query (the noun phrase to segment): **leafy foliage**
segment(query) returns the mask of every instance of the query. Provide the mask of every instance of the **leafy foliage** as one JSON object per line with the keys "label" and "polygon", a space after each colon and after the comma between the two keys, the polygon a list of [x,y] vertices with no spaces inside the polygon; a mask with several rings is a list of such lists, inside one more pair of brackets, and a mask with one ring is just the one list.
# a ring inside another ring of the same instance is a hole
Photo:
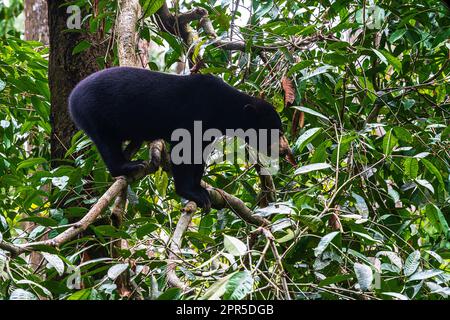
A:
{"label": "leafy foliage", "polygon": [[[41,264],[36,271],[27,263],[30,253],[13,258],[0,250],[0,298],[19,299],[55,298],[60,299],[115,299],[128,296],[115,284],[121,275],[128,273],[140,296],[153,299],[221,298],[226,299],[283,299],[283,280],[294,299],[447,299],[450,294],[449,125],[450,84],[449,80],[450,16],[444,5],[433,0],[373,1],[311,1],[277,0],[242,2],[245,7],[235,12],[233,1],[180,1],[181,12],[199,6],[207,9],[216,32],[221,39],[239,39],[245,41],[245,52],[224,50],[200,29],[193,49],[203,57],[206,66],[200,72],[216,74],[239,89],[258,95],[262,93],[280,112],[300,166],[294,169],[284,162],[274,180],[277,191],[277,202],[260,209],[256,201],[260,186],[256,170],[239,164],[223,163],[209,167],[205,181],[240,198],[251,208],[272,222],[271,231],[275,237],[272,248],[266,238],[260,236],[249,249],[252,227],[246,225],[228,209],[196,215],[183,241],[183,261],[176,273],[195,290],[185,294],[167,286],[166,270],[170,238],[182,207],[170,177],[162,170],[131,185],[125,222],[118,229],[101,220],[85,236],[65,244],[61,249],[44,248]],[[79,219],[106,189],[111,180],[91,142],[81,132],[75,135],[67,152],[67,163],[51,170],[48,141],[51,129],[49,119],[49,95],[46,76],[48,50],[37,43],[23,41],[11,35],[0,39],[0,240],[16,244],[35,240],[45,235],[51,238],[66,228],[70,220]],[[160,1],[142,1],[150,9],[140,28],[140,36],[163,46],[163,52],[150,55],[149,68],[170,72],[189,50],[178,37],[157,29],[152,19]],[[114,256],[109,244],[117,238],[126,239],[129,248]],[[293,83],[294,92],[289,92],[290,107],[284,103],[284,76]],[[105,6],[102,18],[91,16],[90,19],[114,19],[115,7]],[[299,120],[295,112],[303,112],[305,126],[297,130]],[[90,255],[96,250],[108,253],[98,257]],[[34,222],[30,231],[23,228],[25,222]],[[138,157],[147,158],[147,152],[142,149]]]}

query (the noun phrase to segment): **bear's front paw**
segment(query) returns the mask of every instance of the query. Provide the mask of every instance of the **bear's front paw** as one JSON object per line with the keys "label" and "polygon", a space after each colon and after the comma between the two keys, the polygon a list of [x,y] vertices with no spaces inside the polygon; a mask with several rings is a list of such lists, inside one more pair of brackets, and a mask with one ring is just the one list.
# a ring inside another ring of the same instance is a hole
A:
{"label": "bear's front paw", "polygon": [[147,166],[146,162],[141,160],[136,160],[127,163],[122,166],[122,168],[123,174],[127,176],[128,177],[132,176],[135,173],[139,171],[144,170]]}

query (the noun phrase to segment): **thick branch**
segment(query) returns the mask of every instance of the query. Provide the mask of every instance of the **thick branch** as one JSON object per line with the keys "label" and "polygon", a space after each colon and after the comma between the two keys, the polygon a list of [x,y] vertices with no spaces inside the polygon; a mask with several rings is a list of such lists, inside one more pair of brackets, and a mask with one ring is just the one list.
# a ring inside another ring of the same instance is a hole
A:
{"label": "thick branch", "polygon": [[200,20],[200,24],[206,34],[212,38],[214,38],[213,45],[222,49],[227,50],[241,51],[245,52],[246,46],[245,42],[243,41],[227,41],[219,39],[213,27],[211,20],[206,16]]}
{"label": "thick branch", "polygon": [[16,256],[26,251],[28,251],[27,250],[18,246],[8,243],[4,242],[0,242],[0,249],[10,252],[13,256]]}
{"label": "thick branch", "polygon": [[218,209],[229,208],[237,215],[246,222],[250,224],[258,226],[263,226],[271,224],[269,221],[261,217],[253,215],[253,212],[247,207],[243,201],[236,197],[227,193],[221,189],[213,188],[202,180],[202,186],[207,189],[208,192],[211,199],[212,205],[213,208]]}
{"label": "thick branch", "polygon": [[[156,21],[160,29],[182,38],[185,45],[189,48],[193,44],[194,40],[194,32],[189,25],[190,22],[200,19],[208,14],[207,10],[203,8],[195,8],[187,12],[176,15],[172,14],[169,9],[165,2],[160,9],[156,13]],[[196,63],[193,61],[192,56],[193,52],[189,52],[189,62],[191,67]]]}
{"label": "thick branch", "polygon": [[207,15],[208,15],[208,11],[206,9],[199,7],[200,8],[195,8],[187,12],[178,15],[178,22],[180,25],[184,25],[189,23],[193,21],[199,20],[203,17]]}
{"label": "thick branch", "polygon": [[183,291],[187,291],[189,288],[185,283],[180,280],[175,271],[177,258],[180,253],[181,249],[181,245],[183,236],[189,225],[192,219],[193,214],[196,212],[197,208],[196,204],[193,202],[189,202],[184,208],[182,213],[178,222],[170,243],[169,262],[167,266],[167,281],[170,286],[179,288],[183,290]]}

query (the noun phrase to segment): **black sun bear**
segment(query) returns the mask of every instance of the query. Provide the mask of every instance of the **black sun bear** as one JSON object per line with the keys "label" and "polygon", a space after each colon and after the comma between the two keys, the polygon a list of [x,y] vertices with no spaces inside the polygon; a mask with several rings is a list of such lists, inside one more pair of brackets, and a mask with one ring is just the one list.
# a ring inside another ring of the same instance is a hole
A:
{"label": "black sun bear", "polygon": [[[210,75],[194,74],[184,76],[155,72],[144,69],[125,67],[114,67],[97,72],[82,80],[74,89],[69,98],[69,109],[71,116],[77,127],[83,130],[93,141],[112,176],[130,175],[143,165],[143,161],[131,161],[125,157],[122,146],[127,140],[139,147],[144,141],[163,139],[173,146],[172,133],[177,129],[185,129],[192,133],[195,121],[201,121],[203,130],[213,128],[225,133],[227,129],[276,129],[282,131],[282,124],[279,116],[272,105],[259,98],[255,98],[234,88],[215,76]],[[200,207],[209,209],[211,204],[208,193],[200,184],[204,171],[205,163],[186,163],[176,164],[172,162],[171,167],[177,194],[196,203]],[[280,154],[285,155],[290,152],[285,139],[281,139]],[[202,148],[207,145],[202,141]]]}

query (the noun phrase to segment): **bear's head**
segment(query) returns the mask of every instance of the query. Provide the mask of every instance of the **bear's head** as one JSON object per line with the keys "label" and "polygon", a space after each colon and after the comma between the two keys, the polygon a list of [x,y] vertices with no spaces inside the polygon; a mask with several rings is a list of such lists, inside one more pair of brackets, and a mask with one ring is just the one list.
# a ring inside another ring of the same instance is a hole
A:
{"label": "bear's head", "polygon": [[[275,109],[274,106],[262,99],[254,98],[254,102],[245,106],[246,119],[248,119],[248,123],[252,123],[250,127],[257,130],[262,129],[268,129],[267,146],[267,150],[271,150],[270,155],[274,154],[273,150],[279,147],[279,155],[286,158],[288,162],[295,166],[296,164],[293,155],[283,131],[281,118]],[[275,142],[271,138],[270,130],[278,130],[278,138]]]}
{"label": "bear's head", "polygon": [[280,117],[276,111],[274,106],[262,99],[254,98],[254,102],[245,106],[245,111],[247,115],[247,119],[251,120],[252,126],[255,129],[276,129],[282,131],[282,123]]}

